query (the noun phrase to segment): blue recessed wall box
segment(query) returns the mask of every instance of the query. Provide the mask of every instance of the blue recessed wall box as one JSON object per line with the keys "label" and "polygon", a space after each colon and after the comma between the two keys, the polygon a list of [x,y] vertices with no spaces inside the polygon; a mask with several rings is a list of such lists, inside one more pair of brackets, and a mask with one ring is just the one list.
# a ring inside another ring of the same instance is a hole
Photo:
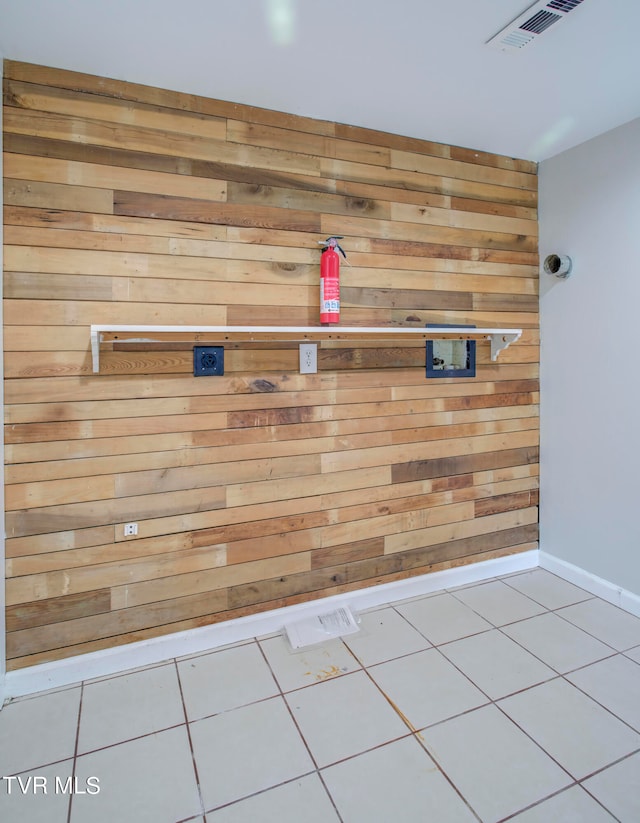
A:
{"label": "blue recessed wall box", "polygon": [[193,370],[194,376],[224,375],[224,346],[197,346],[193,348]]}
{"label": "blue recessed wall box", "polygon": [[[472,340],[432,339],[426,341],[426,378],[443,378],[476,377],[476,341]],[[476,328],[472,325],[426,324],[426,328]]]}

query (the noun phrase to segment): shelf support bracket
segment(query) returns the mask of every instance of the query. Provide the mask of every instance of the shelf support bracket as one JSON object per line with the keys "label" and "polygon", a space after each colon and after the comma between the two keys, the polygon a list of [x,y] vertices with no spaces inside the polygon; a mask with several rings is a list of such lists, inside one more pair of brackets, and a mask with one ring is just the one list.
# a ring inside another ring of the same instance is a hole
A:
{"label": "shelf support bracket", "polygon": [[92,367],[93,373],[99,373],[100,336],[100,332],[93,324],[91,327],[90,336],[92,360]]}
{"label": "shelf support bracket", "polygon": [[488,335],[491,343],[491,360],[496,361],[500,352],[507,348],[512,343],[518,340],[521,336],[521,332],[515,332],[511,333],[502,333]]}

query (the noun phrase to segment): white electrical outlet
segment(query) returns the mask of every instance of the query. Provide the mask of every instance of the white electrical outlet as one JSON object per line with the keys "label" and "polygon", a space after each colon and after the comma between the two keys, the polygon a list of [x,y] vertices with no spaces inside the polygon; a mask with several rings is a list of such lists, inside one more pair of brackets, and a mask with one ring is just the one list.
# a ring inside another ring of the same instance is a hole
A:
{"label": "white electrical outlet", "polygon": [[299,346],[299,354],[300,374],[313,374],[317,373],[317,343],[301,343]]}
{"label": "white electrical outlet", "polygon": [[136,536],[138,533],[138,523],[125,523],[124,526],[124,537],[131,536]]}

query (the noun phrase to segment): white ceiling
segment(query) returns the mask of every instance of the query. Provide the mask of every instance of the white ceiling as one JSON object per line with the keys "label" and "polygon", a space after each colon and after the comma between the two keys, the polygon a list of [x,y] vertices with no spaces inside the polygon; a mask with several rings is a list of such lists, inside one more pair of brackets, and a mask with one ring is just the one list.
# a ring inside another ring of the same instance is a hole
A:
{"label": "white ceiling", "polygon": [[561,22],[516,53],[502,53],[485,46],[486,41],[531,5],[531,0],[327,0],[101,0],[0,0],[0,52],[5,58],[63,68],[375,129],[534,160],[545,159],[640,115],[640,0],[585,0]]}

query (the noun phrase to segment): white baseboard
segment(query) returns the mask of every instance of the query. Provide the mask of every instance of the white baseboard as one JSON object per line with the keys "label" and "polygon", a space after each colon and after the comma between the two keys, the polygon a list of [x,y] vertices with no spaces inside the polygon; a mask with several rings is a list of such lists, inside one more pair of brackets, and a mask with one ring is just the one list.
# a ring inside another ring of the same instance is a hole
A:
{"label": "white baseboard", "polygon": [[203,652],[233,643],[281,631],[285,623],[301,617],[322,613],[347,604],[355,613],[385,604],[532,568],[538,567],[538,549],[475,563],[338,595],[182,632],[13,671],[6,673],[5,699],[61,687],[93,678],[112,675],[126,670],[161,662],[169,659]]}
{"label": "white baseboard", "polygon": [[636,616],[640,617],[640,596],[568,562],[540,550],[539,555],[539,563],[540,567],[549,571],[599,597],[604,600],[613,604]]}

